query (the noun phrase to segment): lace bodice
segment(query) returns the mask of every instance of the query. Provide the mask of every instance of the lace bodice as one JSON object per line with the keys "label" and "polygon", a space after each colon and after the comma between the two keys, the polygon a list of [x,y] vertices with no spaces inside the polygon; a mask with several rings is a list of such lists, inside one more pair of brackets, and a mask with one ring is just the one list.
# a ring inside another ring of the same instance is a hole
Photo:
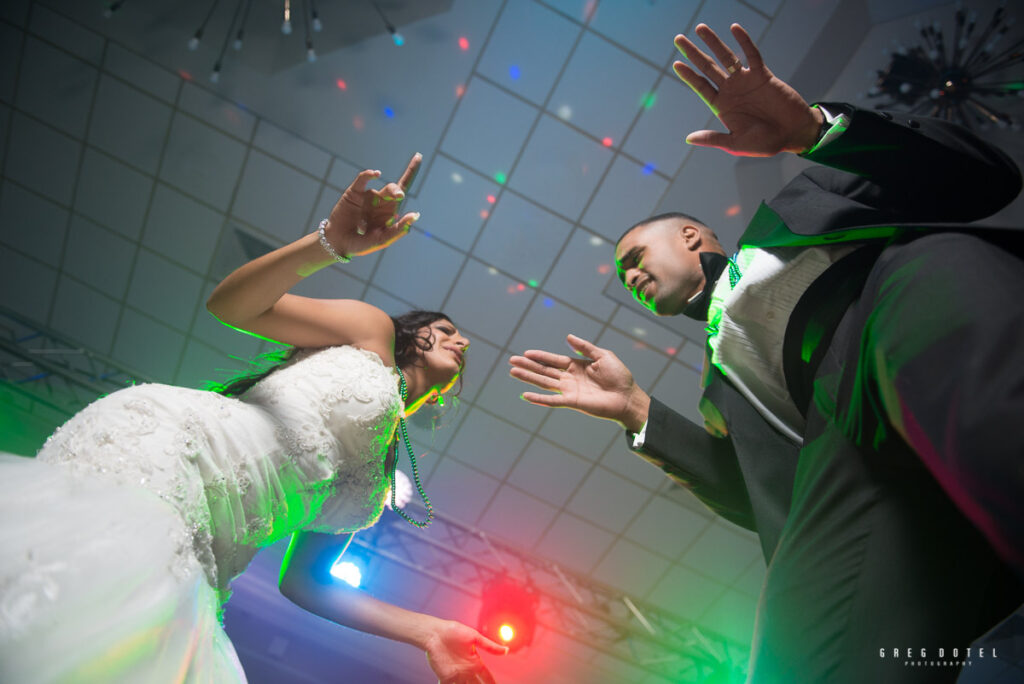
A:
{"label": "lace bodice", "polygon": [[246,567],[257,549],[299,529],[348,533],[375,523],[382,511],[388,488],[385,460],[401,408],[396,374],[373,353],[345,346],[301,352],[238,399],[207,392],[150,383],[122,389],[91,404],[54,433],[39,453],[40,460],[60,463],[84,476],[109,478],[127,486],[144,486],[175,506],[185,523],[182,539],[178,540],[180,555],[193,554],[205,568],[211,584],[226,594],[227,582]]}

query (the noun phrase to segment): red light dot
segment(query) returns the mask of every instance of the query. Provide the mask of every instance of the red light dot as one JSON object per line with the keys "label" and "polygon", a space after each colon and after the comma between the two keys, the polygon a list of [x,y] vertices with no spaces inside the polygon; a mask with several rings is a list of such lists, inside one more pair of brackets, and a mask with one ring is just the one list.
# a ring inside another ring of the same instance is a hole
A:
{"label": "red light dot", "polygon": [[469,42],[467,38],[463,36],[459,38],[458,44],[461,50],[466,51],[469,49]]}
{"label": "red light dot", "polygon": [[488,195],[487,198],[488,203],[493,204],[496,202],[496,197],[493,195]]}
{"label": "red light dot", "polygon": [[353,119],[353,125],[356,130],[362,130],[364,126],[364,122],[362,117],[356,116]]}
{"label": "red light dot", "polygon": [[487,219],[489,216],[489,211],[485,209],[480,211],[480,217],[483,219]]}
{"label": "red light dot", "polygon": [[336,86],[341,90],[347,90],[347,82],[343,79],[340,78],[336,80]]}
{"label": "red light dot", "polygon": [[597,269],[600,274],[608,274],[610,271],[610,265],[606,264],[600,264]]}
{"label": "red light dot", "polygon": [[507,292],[510,294],[514,294],[516,290],[514,286],[513,285],[509,285],[507,289]]}
{"label": "red light dot", "polygon": [[737,204],[731,206],[727,208],[725,212],[726,216],[733,217],[739,215],[741,211],[741,206]]}
{"label": "red light dot", "polygon": [[460,98],[464,95],[465,91],[465,86],[462,84],[458,84],[455,89],[456,97]]}
{"label": "red light dot", "polygon": [[525,290],[525,284],[521,283],[520,283],[516,285],[516,289],[521,292]]}
{"label": "red light dot", "polygon": [[194,80],[193,79],[192,75],[187,71],[183,69],[179,69],[178,73],[180,77],[188,81]]}
{"label": "red light dot", "polygon": [[677,349],[673,347],[670,347],[666,349],[667,354],[673,356],[677,353]]}
{"label": "red light dot", "polygon": [[606,147],[611,147],[613,143],[613,139],[610,137],[604,137],[602,140],[602,144]]}

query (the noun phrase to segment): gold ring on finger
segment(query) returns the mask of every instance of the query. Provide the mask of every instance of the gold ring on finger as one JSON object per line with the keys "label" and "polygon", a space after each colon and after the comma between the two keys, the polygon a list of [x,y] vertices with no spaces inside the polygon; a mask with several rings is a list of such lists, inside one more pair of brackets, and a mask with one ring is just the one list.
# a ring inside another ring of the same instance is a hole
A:
{"label": "gold ring on finger", "polygon": [[737,60],[726,68],[729,74],[733,74],[742,67],[741,61]]}

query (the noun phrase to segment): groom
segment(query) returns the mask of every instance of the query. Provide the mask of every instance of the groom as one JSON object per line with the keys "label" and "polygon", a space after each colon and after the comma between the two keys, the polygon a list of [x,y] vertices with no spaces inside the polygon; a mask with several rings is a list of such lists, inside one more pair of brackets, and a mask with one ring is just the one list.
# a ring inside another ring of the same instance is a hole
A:
{"label": "groom", "polygon": [[523,399],[539,405],[572,408],[623,425],[632,448],[687,486],[717,513],[758,533],[769,565],[753,640],[752,682],[952,681],[958,668],[916,669],[877,654],[884,648],[962,649],[1020,602],[1020,588],[1005,564],[1024,574],[1024,431],[1018,423],[1024,414],[1024,305],[1024,268],[1013,232],[966,226],[1011,202],[1021,187],[1020,171],[1003,154],[950,123],[831,104],[812,107],[767,69],[751,39],[738,24],[731,29],[747,60],[746,67],[709,27],[700,24],[696,30],[714,58],[680,35],[675,44],[695,68],[676,61],[675,71],[710,107],[730,132],[697,131],[687,141],[750,157],[794,152],[822,165],[802,174],[756,213],[732,259],[706,224],[687,214],[661,214],[629,228],[615,248],[621,283],[654,315],[686,315],[709,323],[700,428],[645,393],[614,354],[571,335],[568,341],[583,359],[532,350],[511,358],[513,376],[556,394],[526,392]]}

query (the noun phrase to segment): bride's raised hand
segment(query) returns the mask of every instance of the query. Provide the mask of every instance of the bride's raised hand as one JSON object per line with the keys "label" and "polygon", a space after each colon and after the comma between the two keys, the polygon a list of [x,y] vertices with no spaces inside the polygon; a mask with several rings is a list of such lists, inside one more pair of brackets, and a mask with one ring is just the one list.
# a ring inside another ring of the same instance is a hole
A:
{"label": "bride's raised hand", "polygon": [[402,202],[417,173],[423,157],[417,152],[411,159],[406,169],[398,181],[389,183],[379,190],[368,189],[366,184],[382,175],[379,170],[365,170],[360,172],[338,201],[332,210],[324,228],[326,238],[333,248],[339,253],[351,256],[365,255],[386,247],[405,235],[415,220],[419,219],[419,212],[401,214]]}

